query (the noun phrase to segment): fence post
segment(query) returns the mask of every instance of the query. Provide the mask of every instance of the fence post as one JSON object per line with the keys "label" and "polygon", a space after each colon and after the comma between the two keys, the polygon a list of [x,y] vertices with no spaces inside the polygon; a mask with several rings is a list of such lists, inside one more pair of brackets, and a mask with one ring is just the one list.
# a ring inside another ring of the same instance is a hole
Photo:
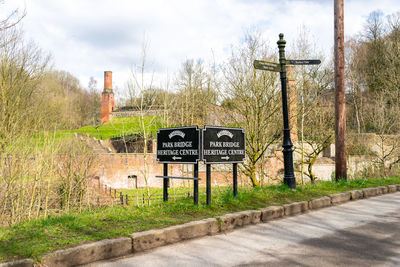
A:
{"label": "fence post", "polygon": [[126,205],[128,205],[128,195],[126,194],[125,198],[126,196]]}
{"label": "fence post", "polygon": [[116,198],[116,193],[117,195],[116,189],[114,189],[114,198]]}
{"label": "fence post", "polygon": [[122,192],[120,192],[120,199],[121,205],[124,205],[124,202]]}
{"label": "fence post", "polygon": [[142,203],[144,206],[145,201],[145,197],[143,193],[142,198]]}

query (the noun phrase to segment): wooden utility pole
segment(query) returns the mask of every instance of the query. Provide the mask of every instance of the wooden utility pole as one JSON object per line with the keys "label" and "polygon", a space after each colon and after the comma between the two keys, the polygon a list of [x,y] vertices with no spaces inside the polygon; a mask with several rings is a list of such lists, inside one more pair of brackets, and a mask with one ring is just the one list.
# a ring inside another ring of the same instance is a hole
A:
{"label": "wooden utility pole", "polygon": [[343,0],[334,0],[334,57],[335,79],[335,178],[337,182],[340,179],[347,179],[347,156],[345,140],[346,142],[346,123],[345,100],[345,87],[344,52],[344,7]]}

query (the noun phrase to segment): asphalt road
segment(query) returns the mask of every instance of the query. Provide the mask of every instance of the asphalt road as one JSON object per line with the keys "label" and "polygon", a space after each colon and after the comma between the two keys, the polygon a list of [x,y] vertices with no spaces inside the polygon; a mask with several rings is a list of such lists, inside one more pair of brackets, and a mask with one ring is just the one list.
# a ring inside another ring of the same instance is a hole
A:
{"label": "asphalt road", "polygon": [[115,260],[105,261],[89,265],[98,267],[137,266],[283,266],[400,266],[400,192],[367,199],[350,202],[337,206],[323,209],[296,216],[265,223],[248,226],[227,234],[212,236],[158,248],[147,252]]}

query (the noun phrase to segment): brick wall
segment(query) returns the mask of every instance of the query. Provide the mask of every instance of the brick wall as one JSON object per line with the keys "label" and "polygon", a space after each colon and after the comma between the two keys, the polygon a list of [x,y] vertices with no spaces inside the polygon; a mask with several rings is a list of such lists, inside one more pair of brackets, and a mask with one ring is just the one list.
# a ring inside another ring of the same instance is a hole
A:
{"label": "brick wall", "polygon": [[[155,154],[147,154],[146,159],[147,164],[145,166],[145,158],[143,154],[137,153],[122,154],[116,153],[109,153],[107,154],[98,154],[94,170],[95,176],[99,177],[101,184],[120,189],[124,188],[128,189],[132,189],[137,187],[142,188],[146,186],[146,178],[147,176],[149,187],[162,187],[162,179],[154,177],[163,174],[163,164],[160,164],[156,161]],[[227,185],[232,183],[232,164],[215,165],[212,165],[212,185]],[[169,176],[180,176],[193,177],[193,164],[168,164]],[[205,165],[200,162],[199,169],[199,177],[203,179],[198,182],[200,186],[205,185]],[[192,181],[174,179],[170,181],[173,186],[192,184]],[[248,184],[248,179],[239,175],[238,180],[239,185],[243,185]]]}

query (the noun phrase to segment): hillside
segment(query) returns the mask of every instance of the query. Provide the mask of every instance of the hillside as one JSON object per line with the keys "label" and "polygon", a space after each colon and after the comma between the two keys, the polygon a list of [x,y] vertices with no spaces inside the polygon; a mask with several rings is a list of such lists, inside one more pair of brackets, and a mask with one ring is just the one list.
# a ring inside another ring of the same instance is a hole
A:
{"label": "hillside", "polygon": [[[139,133],[141,132],[140,122],[139,117],[127,117],[123,118],[112,118],[109,122],[99,126],[85,126],[79,129],[73,130],[64,130],[55,132],[58,139],[62,139],[66,137],[71,136],[75,133],[88,134],[92,137],[94,137],[97,139],[106,140],[112,138],[112,137],[126,134]],[[146,130],[150,132],[154,135],[162,125],[161,118],[158,116],[144,116],[144,123]]]}

